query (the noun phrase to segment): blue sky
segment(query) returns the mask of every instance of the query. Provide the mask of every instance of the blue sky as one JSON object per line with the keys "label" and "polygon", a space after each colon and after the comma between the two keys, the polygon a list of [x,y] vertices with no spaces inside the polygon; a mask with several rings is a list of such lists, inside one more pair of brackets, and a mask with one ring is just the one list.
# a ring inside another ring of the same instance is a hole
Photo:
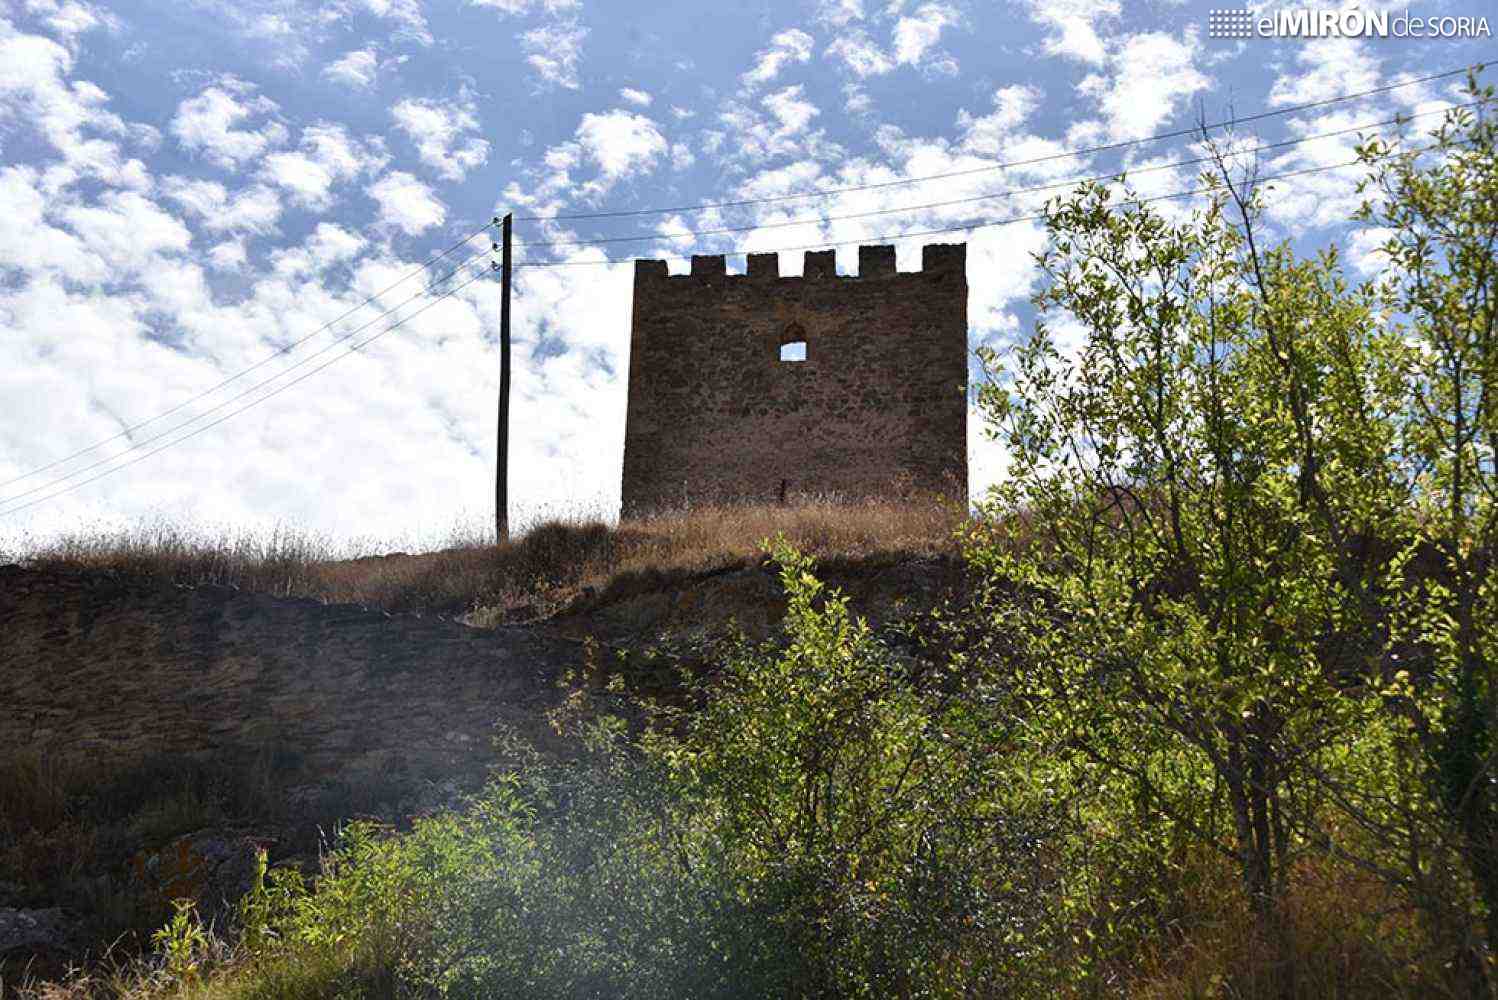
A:
{"label": "blue sky", "polygon": [[[443,299],[424,298],[413,280],[360,305],[504,209],[528,217],[635,210],[878,184],[874,189],[727,209],[517,224],[518,259],[579,264],[517,273],[511,518],[615,511],[621,458],[631,267],[605,259],[838,244],[840,268],[856,272],[856,242],[1033,212],[1047,195],[1003,192],[1128,168],[1146,195],[1192,187],[1195,169],[1156,169],[1201,152],[1184,139],[977,173],[974,168],[1136,139],[1208,120],[1289,107],[1462,66],[1498,54],[1492,38],[1218,40],[1207,36],[1207,4],[1116,0],[738,0],[638,3],[592,0],[188,0],[171,3],[0,0],[0,483],[107,440],[107,445],[0,488],[0,541],[36,542],[70,530],[165,518],[253,531],[284,524],[347,541],[419,546],[491,515],[499,285],[485,276]],[[1003,344],[1028,330],[1040,228],[1027,223],[969,233],[970,342]],[[1331,170],[1281,182],[1266,221],[1276,235],[1312,247],[1337,239],[1363,274],[1376,269],[1372,235],[1347,229],[1357,171]],[[1237,137],[1248,146],[1438,110],[1455,97],[1454,78],[1256,122]],[[1261,153],[1264,173],[1331,165],[1351,157],[1352,134]],[[344,353],[335,337],[379,333],[387,307],[419,316],[292,386],[287,382]],[[1487,0],[1360,5],[1427,16],[1490,16]],[[975,490],[1001,473],[1002,457],[972,426],[970,456]],[[839,221],[830,218],[984,195],[994,200]],[[653,238],[601,248],[534,244],[624,236]],[[901,268],[917,269],[922,238],[897,240]],[[479,275],[488,237],[464,245]],[[748,232],[693,238],[674,234],[728,226]],[[800,273],[801,253],[783,254],[782,274]],[[206,427],[278,387],[265,402]],[[217,392],[217,382],[272,358]],[[957,178],[889,184],[959,170]]]}

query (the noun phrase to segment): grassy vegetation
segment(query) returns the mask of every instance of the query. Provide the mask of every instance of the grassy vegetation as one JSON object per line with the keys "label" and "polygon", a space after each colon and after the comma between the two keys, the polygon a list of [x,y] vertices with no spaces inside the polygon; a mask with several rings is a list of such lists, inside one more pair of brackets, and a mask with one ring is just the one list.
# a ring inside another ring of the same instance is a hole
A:
{"label": "grassy vegetation", "polygon": [[193,760],[163,755],[123,769],[104,759],[89,767],[66,767],[35,754],[17,754],[0,760],[0,908],[64,908],[78,924],[70,942],[53,954],[0,963],[0,983],[14,986],[24,969],[33,977],[57,976],[69,961],[98,960],[106,950],[122,960],[150,951],[151,936],[171,914],[170,899],[141,879],[133,861],[147,857],[183,835],[209,830],[243,830],[274,839],[277,858],[283,863],[314,868],[326,838],[351,817],[378,814],[411,793],[405,786],[323,784],[306,786],[312,793],[293,796],[290,791],[309,779],[292,763],[267,752],[254,759]]}
{"label": "grassy vegetation", "polygon": [[[37,1000],[193,998],[251,1000],[357,997],[587,998],[726,997],[1456,997],[1469,995],[1455,945],[1394,887],[1325,851],[1307,853],[1287,878],[1285,942],[1266,939],[1231,863],[1178,828],[1148,826],[1148,812],[1118,811],[1085,774],[1066,775],[1061,756],[1028,753],[1019,737],[1027,725],[1006,667],[954,673],[952,662],[983,647],[983,639],[932,621],[930,646],[868,628],[817,581],[811,562],[785,546],[777,553],[790,608],[777,638],[731,644],[693,712],[638,704],[619,691],[578,690],[553,720],[580,748],[565,762],[539,754],[517,735],[502,745],[491,782],[461,808],[416,820],[406,833],[355,823],[310,878],[297,869],[272,870],[243,907],[237,925],[209,935],[185,912],[158,935],[154,955],[19,990]],[[612,709],[643,710],[654,721],[643,735],[617,720]]]}
{"label": "grassy vegetation", "polygon": [[235,535],[162,522],[117,532],[97,532],[68,536],[0,557],[38,568],[99,571],[189,585],[222,585],[283,596],[308,597],[332,603],[359,603],[394,611],[459,614],[489,609],[491,621],[511,610],[534,615],[587,589],[606,594],[656,587],[699,574],[757,562],[762,540],[781,535],[815,556],[853,560],[869,556],[956,554],[952,540],[955,517],[950,508],[936,502],[868,502],[852,504],[807,497],[787,504],[702,507],[612,524],[586,517],[562,517],[542,522],[514,539],[495,546],[491,538],[457,535],[440,551],[418,554],[360,554],[306,533],[282,529],[265,535]]}

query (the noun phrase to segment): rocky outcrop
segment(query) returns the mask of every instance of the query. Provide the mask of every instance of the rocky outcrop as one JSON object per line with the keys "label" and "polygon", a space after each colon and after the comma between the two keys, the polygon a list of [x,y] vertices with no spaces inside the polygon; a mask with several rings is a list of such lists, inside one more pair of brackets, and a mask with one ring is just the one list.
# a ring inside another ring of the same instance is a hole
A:
{"label": "rocky outcrop", "polygon": [[159,851],[142,852],[131,858],[130,869],[136,888],[154,901],[167,905],[178,899],[191,900],[204,924],[224,933],[232,921],[238,901],[253,889],[258,852],[271,850],[273,838],[224,829],[206,829],[177,838]]}
{"label": "rocky outcrop", "polygon": [[225,587],[184,588],[116,579],[102,574],[38,571],[0,566],[0,753],[26,750],[97,768],[122,768],[160,754],[211,755],[270,752],[295,762],[315,780],[438,779],[474,764],[499,721],[538,729],[538,710],[553,697],[556,677],[580,658],[577,643],[510,626],[481,631],[447,620],[248,593]]}
{"label": "rocky outcrop", "polygon": [[66,951],[75,944],[74,925],[60,908],[42,909],[0,909],[0,960]]}

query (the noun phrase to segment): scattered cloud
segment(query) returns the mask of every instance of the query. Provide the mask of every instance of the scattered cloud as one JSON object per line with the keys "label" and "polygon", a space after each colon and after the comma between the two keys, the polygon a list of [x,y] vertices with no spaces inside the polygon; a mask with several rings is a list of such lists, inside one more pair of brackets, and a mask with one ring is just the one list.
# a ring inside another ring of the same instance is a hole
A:
{"label": "scattered cloud", "polygon": [[494,9],[508,15],[520,15],[542,10],[554,14],[574,9],[580,5],[580,0],[468,0],[469,5]]}
{"label": "scattered cloud", "polygon": [[368,187],[366,192],[379,204],[379,222],[414,236],[442,223],[446,216],[446,208],[429,187],[410,173],[402,171],[391,171]]}
{"label": "scattered cloud", "polygon": [[349,262],[367,245],[364,238],[336,224],[321,222],[300,246],[285,248],[272,255],[272,269],[280,275],[310,276],[318,274],[335,265]]}
{"label": "scattered cloud", "polygon": [[335,82],[357,89],[367,89],[374,84],[378,70],[378,56],[373,46],[350,51],[338,59],[326,65],[321,72],[323,76]]}
{"label": "scattered cloud", "polygon": [[1048,31],[1041,48],[1047,55],[1060,56],[1096,65],[1102,65],[1107,59],[1107,48],[1098,31],[1099,21],[1119,19],[1121,13],[1121,0],[1025,0],[1032,19]]}
{"label": "scattered cloud", "polygon": [[[342,6],[360,8],[376,17],[392,21],[398,25],[404,35],[424,45],[433,44],[433,38],[422,10],[421,0],[343,0]],[[336,3],[331,6],[336,9],[341,5]]]}
{"label": "scattered cloud", "polygon": [[465,88],[456,99],[448,101],[421,99],[404,99],[392,107],[392,116],[397,127],[415,143],[421,160],[439,176],[449,181],[459,181],[487,160],[490,146],[488,141],[472,133],[480,130],[478,111],[473,94]]}
{"label": "scattered cloud", "polygon": [[332,191],[335,185],[353,180],[362,175],[372,175],[384,167],[388,160],[379,141],[360,141],[351,136],[343,126],[323,121],[303,128],[297,149],[272,153],[266,157],[260,172],[262,180],[286,190],[300,206],[316,211],[325,211],[332,205]]}
{"label": "scattered cloud", "polygon": [[626,87],[620,90],[620,97],[627,102],[640,107],[646,107],[650,106],[653,100],[652,95],[645,91],[638,89]]}
{"label": "scattered cloud", "polygon": [[1183,102],[1209,86],[1210,79],[1195,66],[1199,48],[1194,32],[1189,31],[1180,39],[1162,32],[1131,34],[1108,59],[1107,72],[1090,75],[1078,85],[1079,92],[1096,100],[1105,118],[1110,138],[1123,140],[1142,138],[1150,134],[1175,113]]}
{"label": "scattered cloud", "polygon": [[642,115],[620,109],[603,114],[584,114],[575,134],[582,153],[597,166],[603,178],[603,184],[596,189],[600,192],[626,176],[650,171],[668,150],[668,143],[654,122]]}
{"label": "scattered cloud", "polygon": [[792,135],[804,129],[814,117],[820,113],[817,107],[804,98],[804,89],[802,85],[795,85],[766,96],[763,100],[763,104],[779,123],[778,135]]}
{"label": "scattered cloud", "polygon": [[523,49],[527,54],[526,62],[537,72],[544,84],[571,89],[579,89],[578,63],[588,30],[574,19],[540,26],[525,32],[520,37]]}
{"label": "scattered cloud", "polygon": [[790,64],[805,63],[809,61],[813,50],[814,40],[811,35],[799,29],[793,28],[781,31],[772,37],[770,45],[756,54],[754,67],[740,78],[748,86],[763,84],[776,78],[784,67]]}
{"label": "scattered cloud", "polygon": [[229,232],[250,233],[262,235],[274,232],[282,210],[280,198],[273,189],[259,182],[232,194],[218,181],[172,176],[163,179],[161,186],[164,195],[198,218],[203,229],[211,233]]}
{"label": "scattered cloud", "polygon": [[962,137],[963,148],[979,154],[997,157],[1012,149],[1019,140],[1015,133],[1039,108],[1043,95],[1041,89],[1029,85],[1017,84],[998,89],[993,96],[993,111],[987,115],[975,116],[962,109],[958,112],[957,125]]}
{"label": "scattered cloud", "polygon": [[[50,183],[57,190],[84,176],[91,176],[113,186],[149,187],[143,163],[127,157],[121,144],[149,147],[159,135],[150,127],[128,125],[120,116],[108,110],[109,95],[89,81],[70,79],[75,57],[69,49],[47,37],[17,31],[0,18],[0,125],[32,130],[63,157],[64,163]],[[0,144],[7,137],[0,130]]]}
{"label": "scattered cloud", "polygon": [[895,66],[895,60],[883,51],[863,29],[851,29],[841,34],[826,49],[827,54],[840,62],[859,78],[881,75],[890,72]]}
{"label": "scattered cloud", "polygon": [[862,20],[865,15],[863,0],[821,0],[818,9],[817,16],[820,21],[834,28],[842,28],[854,21]]}
{"label": "scattered cloud", "polygon": [[58,214],[89,248],[101,257],[117,278],[142,273],[154,266],[156,256],[184,252],[191,242],[191,233],[181,221],[148,198],[134,191],[106,191],[96,203],[67,205]]}
{"label": "scattered cloud", "polygon": [[248,257],[245,241],[241,238],[236,238],[215,245],[208,253],[209,266],[216,270],[228,272],[236,271],[243,268],[248,263]]}
{"label": "scattered cloud", "polygon": [[892,33],[893,57],[897,64],[917,66],[926,65],[940,72],[954,74],[958,68],[955,59],[936,50],[942,31],[961,22],[956,8],[945,3],[929,2],[922,5],[913,15],[901,17],[896,24]]}
{"label": "scattered cloud", "polygon": [[[278,110],[277,104],[266,96],[256,94],[254,86],[229,75],[194,97],[180,103],[169,127],[179,144],[189,152],[199,154],[215,165],[230,171],[285,142],[287,135],[286,127],[272,117]],[[262,116],[270,118],[257,128],[240,128],[240,124]]]}
{"label": "scattered cloud", "polygon": [[121,26],[118,17],[94,4],[76,0],[26,0],[26,10],[34,16],[39,16],[55,36],[70,44],[79,36],[97,28],[116,30]]}
{"label": "scattered cloud", "polygon": [[1361,91],[1377,86],[1380,81],[1377,57],[1356,39],[1318,39],[1318,44],[1300,46],[1294,62],[1296,68],[1282,72],[1276,76],[1269,99],[1270,105],[1281,106],[1315,102],[1352,91]]}

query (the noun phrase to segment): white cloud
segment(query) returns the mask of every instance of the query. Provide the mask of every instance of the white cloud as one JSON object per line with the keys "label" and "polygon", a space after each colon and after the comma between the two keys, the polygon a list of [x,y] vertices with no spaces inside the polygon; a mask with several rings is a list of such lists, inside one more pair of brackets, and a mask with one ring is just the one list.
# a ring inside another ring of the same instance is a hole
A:
{"label": "white cloud", "polygon": [[261,178],[288,191],[299,204],[312,210],[323,211],[331,206],[333,185],[352,180],[361,175],[377,173],[388,161],[377,141],[361,143],[349,135],[340,124],[316,123],[303,129],[298,150],[273,153],[267,156],[260,172]]}
{"label": "white cloud", "polygon": [[417,235],[443,222],[446,216],[446,208],[428,186],[409,173],[402,171],[392,171],[367,188],[367,192],[380,206],[380,222],[399,229],[409,235]]}
{"label": "white cloud", "polygon": [[620,109],[601,114],[585,113],[575,133],[581,149],[596,165],[609,183],[635,173],[648,172],[668,150],[668,143],[653,121],[641,115]]}
{"label": "white cloud", "polygon": [[71,44],[77,36],[97,28],[117,29],[119,25],[118,18],[93,4],[76,0],[27,0],[26,6],[29,13],[41,17],[54,34]]}
{"label": "white cloud", "polygon": [[893,59],[888,55],[861,29],[851,29],[841,34],[826,49],[827,54],[839,60],[858,77],[863,78],[884,74],[892,70],[895,64]]}
{"label": "white cloud", "polygon": [[780,123],[779,135],[791,135],[801,131],[819,112],[815,105],[804,99],[802,85],[795,85],[766,96],[763,100],[763,104]]}
{"label": "white cloud", "polygon": [[357,4],[376,17],[393,21],[402,26],[405,35],[425,45],[431,45],[433,40],[421,7],[421,0],[356,0]]}
{"label": "white cloud", "polygon": [[1037,87],[1022,85],[1013,85],[997,90],[993,97],[994,110],[988,115],[974,116],[963,110],[958,111],[957,124],[963,134],[962,143],[963,148],[980,154],[998,157],[1007,150],[1011,155],[1017,140],[1013,133],[1038,109],[1043,95]]}
{"label": "white cloud", "polygon": [[287,140],[287,132],[284,126],[272,118],[257,129],[237,128],[237,124],[256,117],[273,115],[279,107],[267,97],[254,95],[254,86],[228,76],[217,84],[207,87],[198,96],[181,101],[169,129],[184,149],[202,155],[217,166],[231,170]]}
{"label": "white cloud", "polygon": [[336,82],[358,89],[371,87],[375,81],[378,69],[378,57],[372,46],[361,49],[353,50],[323,68],[322,75]]}
{"label": "white cloud", "polygon": [[68,80],[75,56],[51,38],[15,31],[9,23],[0,18],[0,126],[10,122],[33,129],[63,156],[65,164],[49,184],[55,191],[88,174],[109,185],[137,187],[150,185],[142,163],[126,159],[120,145],[124,141],[148,146],[156,132],[145,126],[130,126],[106,108],[110,98],[101,88],[85,80]]}
{"label": "white cloud", "polygon": [[147,271],[157,263],[153,258],[186,250],[191,242],[191,233],[178,219],[149,199],[135,192],[107,191],[93,204],[67,206],[58,213],[94,253],[98,254],[113,271],[116,278]]}
{"label": "white cloud", "polygon": [[208,255],[210,266],[217,270],[224,271],[234,271],[243,267],[247,262],[247,252],[243,239],[232,239],[216,245],[210,250]]}
{"label": "white cloud", "polygon": [[774,35],[769,46],[756,54],[755,66],[740,78],[747,85],[754,85],[768,82],[776,77],[787,64],[809,62],[814,42],[813,37],[800,29],[790,28]]}
{"label": "white cloud", "polygon": [[1369,46],[1360,44],[1357,39],[1318,39],[1318,44],[1298,47],[1297,59],[1298,69],[1283,72],[1276,76],[1270,95],[1270,105],[1281,106],[1315,102],[1350,92],[1369,89],[1379,84],[1378,63]]}
{"label": "white cloud", "polygon": [[416,145],[422,161],[444,179],[458,182],[488,159],[489,143],[481,137],[465,134],[480,129],[474,98],[466,89],[454,100],[449,102],[421,99],[404,99],[391,109],[396,126],[407,134]]}
{"label": "white cloud", "polygon": [[162,191],[166,196],[200,219],[200,225],[209,232],[243,232],[261,234],[274,232],[282,209],[280,198],[273,189],[258,183],[230,195],[223,184],[213,181],[172,176],[162,180]]}
{"label": "white cloud", "polygon": [[579,89],[578,63],[581,55],[582,45],[588,31],[573,19],[540,26],[519,35],[523,50],[527,53],[527,62],[539,75],[544,83],[571,89]]}
{"label": "white cloud", "polygon": [[626,101],[640,107],[646,107],[650,106],[653,100],[652,95],[645,91],[638,89],[626,87],[620,90],[620,97]]}
{"label": "white cloud", "polygon": [[[899,18],[893,31],[893,57],[898,64],[915,66],[927,63],[943,72],[952,73],[956,71],[956,63],[950,56],[940,55],[933,51],[938,43],[943,29],[961,23],[956,8],[943,3],[930,2],[922,5],[913,15]],[[933,57],[927,60],[928,52]]]}
{"label": "white cloud", "polygon": [[848,113],[861,116],[866,115],[873,110],[872,98],[860,84],[855,82],[848,82],[843,85],[844,106]]}
{"label": "white cloud", "polygon": [[75,282],[103,280],[108,271],[102,260],[74,234],[49,223],[46,218],[49,200],[40,174],[34,167],[14,165],[0,168],[0,217],[6,221],[0,228],[0,266],[33,273],[57,271]]}
{"label": "white cloud", "polygon": [[1207,88],[1211,81],[1194,65],[1199,49],[1194,33],[1188,32],[1181,41],[1161,31],[1130,35],[1119,49],[1110,55],[1108,65],[1111,75],[1093,74],[1077,86],[1080,92],[1097,100],[1106,118],[1110,136],[1115,139],[1137,139],[1149,135],[1174,113],[1180,102]]}
{"label": "white cloud", "polygon": [[525,14],[541,10],[554,14],[574,9],[579,6],[581,0],[468,0],[468,5],[495,9],[505,14],[516,15]]}
{"label": "white cloud", "polygon": [[1048,28],[1049,32],[1043,46],[1045,54],[1062,56],[1097,65],[1104,63],[1107,55],[1107,48],[1098,32],[1098,22],[1107,19],[1117,19],[1121,12],[1120,0],[1026,0],[1032,20]]}
{"label": "white cloud", "polygon": [[318,225],[301,246],[285,248],[272,255],[272,268],[280,275],[314,276],[334,265],[352,260],[366,245],[364,238],[336,224],[324,222]]}
{"label": "white cloud", "polygon": [[863,0],[821,0],[818,10],[818,19],[832,27],[841,28],[853,21],[862,20],[865,15]]}

